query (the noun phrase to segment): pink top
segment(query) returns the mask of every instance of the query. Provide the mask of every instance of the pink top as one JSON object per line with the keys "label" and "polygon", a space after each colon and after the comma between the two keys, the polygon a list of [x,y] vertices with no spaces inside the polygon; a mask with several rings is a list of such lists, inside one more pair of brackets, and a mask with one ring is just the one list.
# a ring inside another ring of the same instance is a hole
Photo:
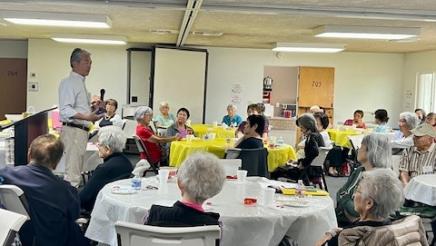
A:
{"label": "pink top", "polygon": [[201,212],[205,212],[202,206],[202,204],[196,203],[191,202],[182,200],[181,202],[180,200],[180,202],[189,207]]}

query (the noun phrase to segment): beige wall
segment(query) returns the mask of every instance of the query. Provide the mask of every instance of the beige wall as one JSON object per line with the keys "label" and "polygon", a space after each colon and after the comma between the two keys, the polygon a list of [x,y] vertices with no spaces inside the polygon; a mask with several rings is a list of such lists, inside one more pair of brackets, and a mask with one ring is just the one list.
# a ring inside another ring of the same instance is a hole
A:
{"label": "beige wall", "polygon": [[[391,116],[391,122],[395,125],[399,114],[403,109],[403,72],[404,54],[364,53],[345,52],[337,54],[281,54],[277,55],[270,50],[256,49],[216,48],[210,47],[209,52],[206,122],[220,121],[226,112],[226,106],[235,96],[234,89],[239,86],[241,93],[236,95],[240,98],[239,111],[244,117],[247,104],[251,102],[260,102],[262,98],[262,83],[265,66],[326,66],[335,67],[335,121],[341,121],[351,117],[354,110],[358,108],[367,111],[373,111],[378,108],[386,108]],[[40,92],[28,92],[28,105],[33,105],[39,109],[58,104],[58,95],[57,90],[59,81],[69,74],[70,69],[68,61],[70,53],[75,46],[62,44],[43,39],[30,39],[28,49],[28,73],[36,73],[36,77],[28,79],[38,81],[40,85]],[[126,47],[102,46],[80,46],[92,52],[93,67],[86,83],[89,91],[94,94],[98,93],[100,88],[105,88],[107,92],[107,98],[116,98],[122,106],[126,101],[127,59]]]}
{"label": "beige wall", "polygon": [[269,66],[265,66],[264,73],[264,77],[269,76],[273,79],[272,91],[271,96],[271,104],[274,105],[277,103],[295,104],[296,102],[297,93],[298,71],[298,67],[287,67]]}
{"label": "beige wall", "polygon": [[[58,104],[58,85],[60,81],[67,76],[71,70],[69,63],[69,58],[71,53],[74,48],[79,47],[86,49],[92,54],[91,57],[93,61],[91,71],[86,80],[87,91],[98,96],[101,88],[106,90],[105,98],[115,98],[121,106],[126,103],[127,87],[127,54],[125,46],[106,46],[102,45],[98,46],[72,45],[64,44],[45,39],[29,39],[28,44],[28,81],[35,81],[39,83],[39,92],[27,92],[27,106],[31,105],[40,110]],[[34,77],[30,76],[33,72],[36,76]]]}
{"label": "beige wall", "polygon": [[417,75],[420,73],[431,73],[436,72],[436,51],[429,51],[425,52],[410,53],[405,55],[405,63],[403,75],[404,81],[402,97],[404,98],[403,105],[404,111],[409,111],[413,112],[415,108],[416,90],[416,85]]}
{"label": "beige wall", "polygon": [[[210,122],[220,119],[225,112],[225,105],[229,103],[233,94],[231,90],[234,84],[240,84],[242,89],[240,111],[243,116],[248,102],[261,102],[262,94],[263,66],[327,66],[335,68],[335,95],[334,99],[335,115],[335,121],[342,121],[351,117],[353,112],[357,108],[372,112],[379,108],[386,108],[391,116],[391,124],[395,126],[402,107],[402,95],[403,74],[402,76],[404,58],[404,54],[364,53],[345,52],[337,54],[313,54],[283,53],[277,55],[270,50],[251,49],[215,48],[208,48],[209,52],[208,90],[206,119]],[[372,119],[372,115],[368,115],[367,119]]]}

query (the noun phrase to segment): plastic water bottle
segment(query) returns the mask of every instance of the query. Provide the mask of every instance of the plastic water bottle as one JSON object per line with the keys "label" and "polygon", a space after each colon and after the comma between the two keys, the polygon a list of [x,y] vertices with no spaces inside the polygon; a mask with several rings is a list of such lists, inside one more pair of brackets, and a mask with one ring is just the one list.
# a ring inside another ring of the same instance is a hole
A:
{"label": "plastic water bottle", "polygon": [[297,197],[301,198],[304,197],[304,184],[302,180],[300,179],[299,179],[297,184],[296,193]]}
{"label": "plastic water bottle", "polygon": [[138,176],[136,174],[134,178],[132,178],[131,183],[131,187],[135,190],[140,190],[141,188],[141,178]]}

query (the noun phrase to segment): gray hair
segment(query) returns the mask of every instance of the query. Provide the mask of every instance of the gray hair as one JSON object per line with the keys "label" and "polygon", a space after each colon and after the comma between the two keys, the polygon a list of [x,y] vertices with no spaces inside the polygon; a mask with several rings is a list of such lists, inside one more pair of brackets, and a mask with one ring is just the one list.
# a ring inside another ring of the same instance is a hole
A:
{"label": "gray hair", "polygon": [[303,113],[297,120],[297,126],[302,127],[312,132],[317,132],[315,116],[314,118],[313,114],[307,113]]}
{"label": "gray hair", "polygon": [[184,188],[184,191],[193,199],[198,203],[202,203],[206,200],[218,194],[222,189],[226,176],[223,167],[219,163],[217,157],[209,153],[199,152],[191,155],[184,161],[177,175],[178,180]]}
{"label": "gray hair", "polygon": [[415,113],[409,112],[404,112],[400,114],[399,119],[405,121],[408,129],[411,130],[415,128],[420,122],[420,121]]}
{"label": "gray hair", "polygon": [[75,48],[72,52],[70,58],[70,66],[73,67],[73,63],[79,63],[83,56],[90,56],[91,54],[87,51],[83,49],[79,48]]}
{"label": "gray hair", "polygon": [[386,218],[401,206],[404,202],[403,188],[401,182],[392,170],[384,168],[373,169],[373,170],[364,172],[363,176],[359,184],[360,191],[363,198],[369,198],[374,201],[374,205],[370,212],[371,214],[379,217]]}
{"label": "gray hair", "polygon": [[125,146],[126,142],[126,137],[121,128],[117,126],[105,126],[100,129],[98,135],[98,140],[99,144],[107,147],[114,153],[122,152]]}
{"label": "gray hair", "polygon": [[371,134],[364,137],[361,144],[366,146],[367,150],[367,158],[369,163],[375,168],[391,168],[391,147],[389,139],[387,135],[383,134]]}
{"label": "gray hair", "polygon": [[227,107],[227,109],[232,108],[235,112],[237,109],[236,105],[232,104],[229,104]]}
{"label": "gray hair", "polygon": [[153,112],[153,111],[150,107],[146,106],[142,106],[138,107],[135,111],[134,118],[135,116],[136,121],[138,121],[142,119],[144,115],[148,114],[152,114]]}
{"label": "gray hair", "polygon": [[163,107],[169,107],[169,106],[168,102],[164,101],[162,102],[160,102],[159,107],[159,109]]}

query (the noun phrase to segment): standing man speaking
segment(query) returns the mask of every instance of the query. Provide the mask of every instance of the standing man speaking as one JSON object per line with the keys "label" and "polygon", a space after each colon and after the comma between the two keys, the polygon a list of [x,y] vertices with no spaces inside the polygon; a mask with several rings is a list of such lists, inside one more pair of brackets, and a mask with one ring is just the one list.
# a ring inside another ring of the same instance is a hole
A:
{"label": "standing man speaking", "polygon": [[63,126],[60,138],[65,147],[65,164],[66,174],[65,179],[70,182],[72,186],[78,187],[80,183],[81,173],[83,168],[84,156],[86,152],[86,148],[87,144],[89,127],[91,123],[100,119],[103,115],[97,115],[96,112],[91,112],[90,103],[90,96],[87,91],[85,83],[85,78],[90,72],[92,62],[90,53],[85,50],[79,48],[75,48],[72,53],[70,59],[70,63],[72,70],[69,76],[65,78],[60,82],[59,89],[59,104],[60,116]]}

